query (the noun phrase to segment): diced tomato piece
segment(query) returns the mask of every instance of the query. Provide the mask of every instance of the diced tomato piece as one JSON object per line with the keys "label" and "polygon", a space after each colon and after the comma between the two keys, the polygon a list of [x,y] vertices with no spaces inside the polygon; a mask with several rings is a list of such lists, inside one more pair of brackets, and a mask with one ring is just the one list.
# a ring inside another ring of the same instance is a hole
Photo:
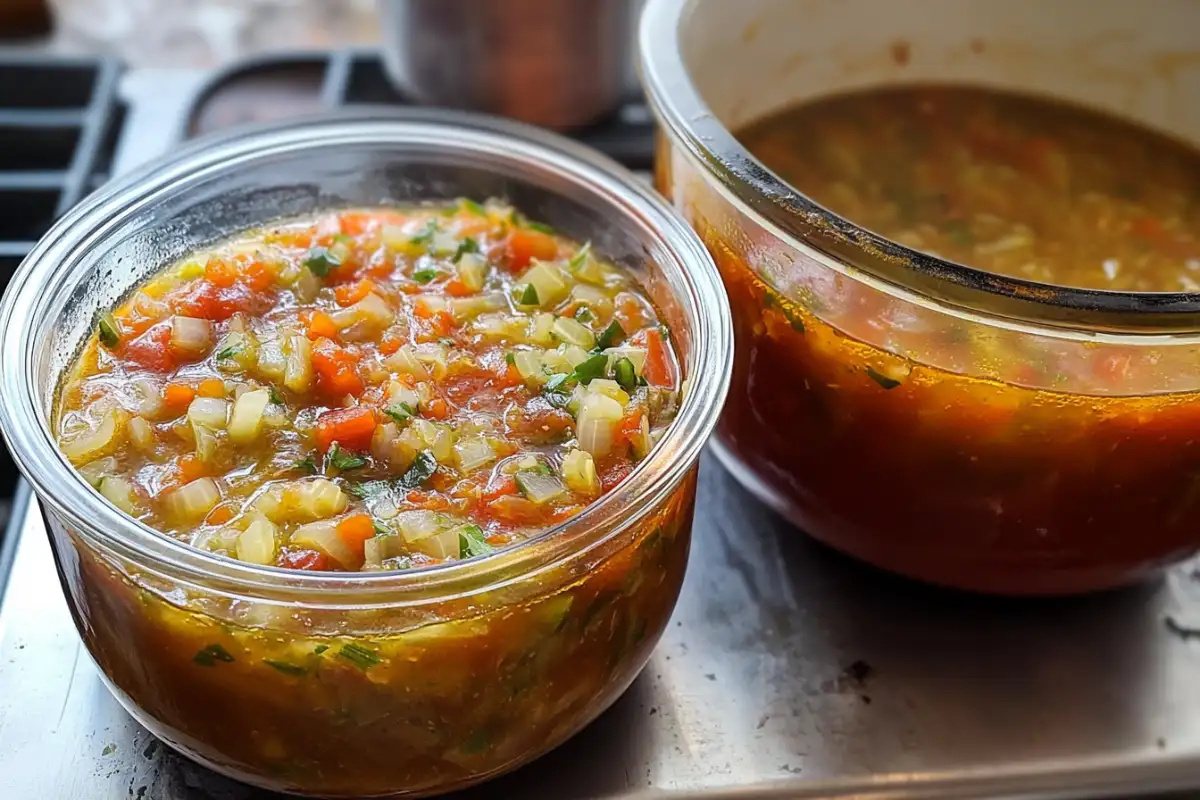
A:
{"label": "diced tomato piece", "polygon": [[326,555],[315,550],[304,549],[283,552],[279,558],[279,566],[295,569],[314,571],[327,571],[330,567],[330,560]]}
{"label": "diced tomato piece", "polygon": [[543,516],[540,507],[526,498],[513,495],[506,495],[487,503],[487,510],[497,519],[516,524],[534,524],[542,521]]}
{"label": "diced tomato piece", "polygon": [[630,474],[634,467],[633,462],[625,458],[615,457],[608,459],[599,467],[598,471],[603,491],[607,492],[616,486]]}
{"label": "diced tomato piece", "polygon": [[647,348],[647,356],[643,371],[643,375],[649,384],[664,387],[671,386],[673,382],[673,370],[671,363],[670,355],[661,332],[657,329],[642,329],[630,339],[635,346]]}
{"label": "diced tomato piece", "polygon": [[243,280],[252,291],[261,292],[269,288],[273,283],[275,279],[274,273],[269,266],[258,260],[253,260],[245,266],[243,273]]}
{"label": "diced tomato piece", "polygon": [[220,287],[206,278],[197,280],[171,293],[168,299],[169,306],[178,314],[218,321],[226,320],[238,311],[256,315],[268,310],[273,299],[265,293],[255,291],[243,283],[236,283],[228,287]]}
{"label": "diced tomato piece", "polygon": [[641,408],[634,408],[632,412],[627,414],[623,417],[619,426],[615,437],[618,442],[632,442],[634,438],[640,435],[641,431],[640,427],[643,414]]}
{"label": "diced tomato piece", "polygon": [[236,510],[234,506],[227,503],[223,503],[212,509],[205,518],[204,524],[209,525],[222,525],[233,519],[236,514]]}
{"label": "diced tomato piece", "polygon": [[195,397],[196,391],[190,386],[179,383],[169,383],[164,387],[163,396],[163,406],[173,416],[177,416],[185,411]]}
{"label": "diced tomato piece", "polygon": [[205,267],[205,279],[216,287],[223,288],[233,287],[240,275],[236,266],[218,258],[210,258]]}
{"label": "diced tomato piece", "polygon": [[149,370],[164,372],[174,369],[177,364],[170,347],[171,331],[169,323],[161,323],[154,326],[138,337],[122,345],[117,354],[123,359]]}
{"label": "diced tomato piece", "polygon": [[314,346],[312,354],[313,365],[318,377],[318,384],[322,391],[332,397],[341,398],[347,395],[359,396],[364,388],[364,384],[357,372],[357,357],[328,339],[319,339]]}
{"label": "diced tomato piece", "polygon": [[363,299],[372,292],[376,288],[373,281],[363,278],[354,283],[337,286],[334,291],[336,302],[342,306],[349,306]]}
{"label": "diced tomato piece", "polygon": [[513,231],[508,238],[506,245],[507,264],[512,269],[517,271],[522,270],[534,260],[551,260],[557,256],[558,244],[552,236],[535,230],[527,229],[519,229]]}
{"label": "diced tomato piece", "polygon": [[355,450],[365,450],[369,447],[377,422],[374,414],[368,407],[356,406],[351,408],[339,409],[324,413],[318,418],[316,432],[316,443],[319,451],[324,452],[336,441],[341,448]]}
{"label": "diced tomato piece", "polygon": [[490,502],[503,496],[517,493],[518,488],[515,479],[511,476],[504,475],[498,479],[484,490],[481,495],[481,499],[485,502]]}
{"label": "diced tomato piece", "polygon": [[374,537],[375,533],[374,523],[370,514],[360,513],[346,517],[338,523],[336,530],[340,539],[355,555],[360,561],[364,556],[364,545],[366,540]]}

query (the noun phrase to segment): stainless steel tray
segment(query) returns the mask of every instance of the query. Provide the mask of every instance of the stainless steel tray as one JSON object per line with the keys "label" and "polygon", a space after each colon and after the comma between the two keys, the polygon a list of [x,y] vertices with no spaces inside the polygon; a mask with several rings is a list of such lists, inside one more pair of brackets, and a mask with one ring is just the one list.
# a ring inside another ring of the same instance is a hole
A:
{"label": "stainless steel tray", "polygon": [[[689,572],[676,614],[644,673],[612,709],[572,741],[522,771],[466,793],[465,798],[659,797],[665,791],[688,797],[915,799],[1119,797],[1200,787],[1200,641],[1167,628],[1168,617],[1181,626],[1200,625],[1200,587],[1187,564],[1159,583],[1084,599],[1034,602],[986,599],[925,588],[859,566],[812,543],[748,496],[710,456],[705,456]],[[126,715],[105,690],[75,631],[60,590],[40,515],[34,506],[24,516],[8,583],[0,600],[0,800],[248,800],[266,795],[208,773],[160,745]],[[203,75],[142,72],[128,75],[121,90],[130,107],[116,172],[170,148],[189,97]]]}

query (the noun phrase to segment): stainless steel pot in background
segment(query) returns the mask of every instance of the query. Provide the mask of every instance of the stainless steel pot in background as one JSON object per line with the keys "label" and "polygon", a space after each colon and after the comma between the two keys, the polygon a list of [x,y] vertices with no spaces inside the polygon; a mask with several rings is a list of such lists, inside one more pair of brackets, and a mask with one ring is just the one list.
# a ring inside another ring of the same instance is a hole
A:
{"label": "stainless steel pot in background", "polygon": [[643,0],[509,0],[497,3],[474,0],[379,0],[384,59],[390,77],[400,90],[419,103],[483,111],[557,129],[577,127],[596,120],[617,108],[623,99],[638,92],[633,63],[634,30]]}

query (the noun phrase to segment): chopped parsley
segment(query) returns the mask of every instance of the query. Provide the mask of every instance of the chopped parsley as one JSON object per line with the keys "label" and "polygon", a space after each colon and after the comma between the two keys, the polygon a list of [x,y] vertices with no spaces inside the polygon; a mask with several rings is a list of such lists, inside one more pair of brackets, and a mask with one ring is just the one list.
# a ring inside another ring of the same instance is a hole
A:
{"label": "chopped parsley", "polygon": [[487,216],[487,213],[483,205],[469,198],[462,198],[459,202],[460,206],[471,213],[480,216]]}
{"label": "chopped parsley", "polygon": [[533,284],[527,284],[519,298],[519,304],[530,306],[535,306],[540,304],[539,297],[536,288]]}
{"label": "chopped parsley", "polygon": [[436,279],[439,273],[436,269],[430,268],[423,268],[413,272],[412,279],[422,285],[427,284]]}
{"label": "chopped parsley", "polygon": [[100,315],[97,324],[97,332],[100,343],[105,347],[109,349],[114,349],[120,345],[121,339],[120,329],[114,315],[110,312],[106,312]]}
{"label": "chopped parsley", "polygon": [[399,424],[407,424],[411,419],[417,415],[417,411],[411,407],[408,403],[404,401],[387,406],[384,410],[385,414]]}
{"label": "chopped parsley", "polygon": [[330,271],[342,265],[340,259],[326,248],[317,247],[309,250],[304,265],[314,274],[319,277],[326,277]]}
{"label": "chopped parsley", "polygon": [[494,548],[485,541],[482,528],[475,524],[467,524],[460,529],[460,558],[468,558],[485,555],[493,552]]}
{"label": "chopped parsley", "polygon": [[193,658],[193,662],[199,665],[209,667],[214,666],[217,662],[232,663],[235,659],[220,643],[214,643],[206,646],[197,652]]}
{"label": "chopped parsley", "polygon": [[342,646],[337,655],[353,664],[361,669],[366,670],[380,663],[380,656],[374,651],[356,644],[351,643]]}
{"label": "chopped parsley", "polygon": [[577,365],[574,370],[571,377],[578,382],[585,385],[594,379],[603,377],[607,369],[608,356],[602,353],[591,356],[586,360]]}
{"label": "chopped parsley", "polygon": [[347,491],[359,498],[364,499],[370,499],[381,496],[390,490],[391,486],[391,482],[387,480],[374,480],[362,482],[345,484]]}
{"label": "chopped parsley", "polygon": [[573,272],[581,268],[591,256],[591,243],[587,242],[568,260],[568,269]]}
{"label": "chopped parsley", "polygon": [[563,385],[572,375],[564,373],[557,373],[550,376],[544,385],[544,391],[553,393],[560,389]]}
{"label": "chopped parsley", "polygon": [[600,351],[615,346],[619,341],[625,337],[625,331],[618,321],[613,320],[596,339],[595,351]]}
{"label": "chopped parsley", "polygon": [[218,361],[222,361],[234,358],[237,355],[241,352],[241,347],[237,345],[233,345],[222,349],[215,354],[215,359]]}
{"label": "chopped parsley", "polygon": [[329,646],[323,644],[318,646],[313,650],[314,654],[319,655],[323,653],[329,649]]}
{"label": "chopped parsley", "polygon": [[505,360],[508,365],[515,365],[515,354],[511,351],[505,354]]}
{"label": "chopped parsley", "polygon": [[307,674],[308,670],[301,666],[282,661],[270,659],[262,659],[264,663],[282,673],[291,676],[303,676]]}
{"label": "chopped parsley", "polygon": [[414,245],[427,245],[431,243],[439,229],[437,220],[431,218],[426,223],[424,227],[420,232],[410,239],[410,243]]}
{"label": "chopped parsley", "polygon": [[438,462],[430,450],[423,450],[417,455],[409,469],[397,481],[402,488],[413,489],[420,488],[436,471],[438,467]]}
{"label": "chopped parsley", "polygon": [[470,237],[466,237],[461,241],[452,258],[454,263],[458,263],[463,255],[470,253],[479,253],[480,249],[476,240]]}
{"label": "chopped parsley", "polygon": [[868,366],[865,371],[868,376],[886,390],[891,390],[901,385],[900,381],[883,374],[879,372],[872,367]]}
{"label": "chopped parsley", "polygon": [[286,403],[276,387],[270,385],[269,390],[269,399],[271,403],[282,405]]}
{"label": "chopped parsley", "polygon": [[549,235],[555,235],[555,230],[550,226],[541,222],[526,220],[524,222],[524,226],[530,229]]}
{"label": "chopped parsley", "polygon": [[346,471],[360,468],[366,465],[366,459],[353,453],[345,451],[335,442],[331,448],[327,456],[329,464],[340,471]]}
{"label": "chopped parsley", "polygon": [[318,470],[316,463],[313,457],[310,455],[297,461],[295,465],[296,470],[310,474],[316,474]]}

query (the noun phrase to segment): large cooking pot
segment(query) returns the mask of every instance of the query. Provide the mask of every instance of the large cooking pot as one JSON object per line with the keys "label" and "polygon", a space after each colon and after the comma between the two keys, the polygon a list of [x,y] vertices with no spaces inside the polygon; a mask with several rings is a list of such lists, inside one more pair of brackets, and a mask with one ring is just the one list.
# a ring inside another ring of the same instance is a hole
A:
{"label": "large cooking pot", "polygon": [[[1020,594],[1078,593],[1133,582],[1192,554],[1200,544],[1200,304],[1197,294],[1138,294],[1055,287],[990,274],[923,254],[882,238],[814,203],[751,157],[731,132],[774,111],[821,96],[885,84],[955,82],[1044,94],[1134,119],[1193,145],[1200,143],[1200,2],[1161,0],[1150,9],[1118,0],[931,0],[879,3],[868,0],[650,0],[640,27],[640,57],[644,84],[662,127],[656,181],[703,237],[720,266],[733,307],[737,349],[730,398],[717,434],[718,453],[745,485],[813,536],[875,565],[935,583],[989,592]],[[986,346],[933,350],[917,346],[930,329]]]}

